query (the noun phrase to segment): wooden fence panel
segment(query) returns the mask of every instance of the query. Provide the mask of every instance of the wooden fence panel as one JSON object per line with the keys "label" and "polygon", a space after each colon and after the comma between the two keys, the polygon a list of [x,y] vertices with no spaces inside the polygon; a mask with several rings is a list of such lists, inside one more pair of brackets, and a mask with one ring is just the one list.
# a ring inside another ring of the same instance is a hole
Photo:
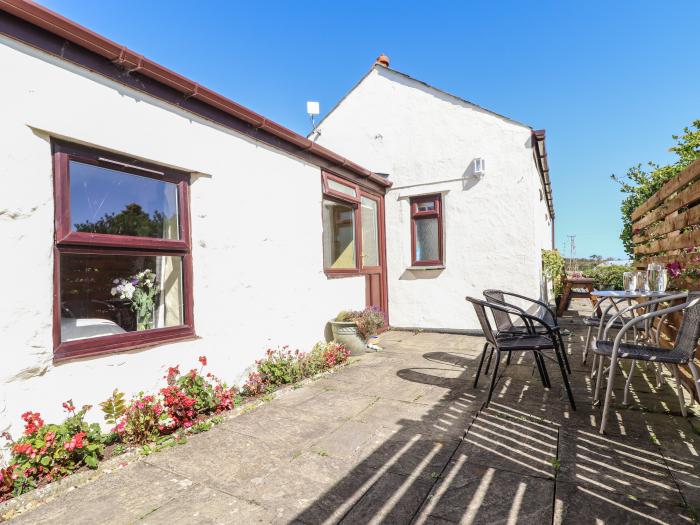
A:
{"label": "wooden fence panel", "polygon": [[[700,159],[698,159],[659,189],[656,193],[632,212],[634,250],[637,268],[644,269],[650,263],[655,262],[665,264],[677,262],[683,267],[692,264],[700,265],[700,207]],[[664,328],[663,346],[672,346],[682,315],[673,315]],[[685,369],[683,379],[692,395],[698,398],[689,371]],[[692,290],[700,290],[700,284],[692,282],[684,281],[684,285]],[[696,349],[696,363],[700,364],[698,360],[700,350]]]}

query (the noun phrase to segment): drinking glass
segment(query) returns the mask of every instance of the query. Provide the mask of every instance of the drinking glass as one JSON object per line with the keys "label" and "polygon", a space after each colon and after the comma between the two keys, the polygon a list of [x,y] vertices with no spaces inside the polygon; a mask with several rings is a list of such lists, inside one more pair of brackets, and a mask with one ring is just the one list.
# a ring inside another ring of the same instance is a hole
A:
{"label": "drinking glass", "polygon": [[625,292],[634,292],[637,288],[637,277],[636,272],[628,272],[623,272],[623,284],[624,284],[623,288]]}
{"label": "drinking glass", "polygon": [[637,277],[636,290],[643,292],[648,292],[649,288],[647,280],[647,275],[646,271],[637,271]]}
{"label": "drinking glass", "polygon": [[649,291],[655,292],[659,291],[659,282],[661,270],[657,265],[650,265],[647,271],[646,280]]}
{"label": "drinking glass", "polygon": [[657,291],[661,292],[665,292],[667,288],[668,284],[668,271],[665,269],[663,269],[659,271],[658,280]]}

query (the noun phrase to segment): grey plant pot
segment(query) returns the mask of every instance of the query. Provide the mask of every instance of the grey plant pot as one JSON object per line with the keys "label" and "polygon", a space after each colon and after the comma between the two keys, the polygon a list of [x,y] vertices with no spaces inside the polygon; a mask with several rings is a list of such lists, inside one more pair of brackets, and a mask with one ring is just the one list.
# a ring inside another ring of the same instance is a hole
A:
{"label": "grey plant pot", "polygon": [[356,322],[348,322],[330,321],[333,338],[336,342],[343,344],[347,349],[351,351],[351,355],[356,355],[365,353],[366,349],[366,344],[358,332]]}

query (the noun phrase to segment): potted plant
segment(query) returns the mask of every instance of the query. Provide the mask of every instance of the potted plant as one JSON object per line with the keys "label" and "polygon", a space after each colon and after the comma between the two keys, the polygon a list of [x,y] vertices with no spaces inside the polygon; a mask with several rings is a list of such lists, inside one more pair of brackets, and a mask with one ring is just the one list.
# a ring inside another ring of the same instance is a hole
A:
{"label": "potted plant", "polygon": [[330,323],[334,341],[341,343],[352,352],[353,355],[365,352],[367,339],[379,333],[381,329],[386,327],[386,318],[383,312],[377,307],[370,307],[360,311],[341,311]]}

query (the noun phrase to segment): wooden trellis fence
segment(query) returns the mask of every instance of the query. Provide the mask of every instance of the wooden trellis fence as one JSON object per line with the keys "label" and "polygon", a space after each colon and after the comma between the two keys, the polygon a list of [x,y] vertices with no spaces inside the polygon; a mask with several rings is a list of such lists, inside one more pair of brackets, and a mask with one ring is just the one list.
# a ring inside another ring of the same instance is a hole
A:
{"label": "wooden trellis fence", "polygon": [[[700,158],[667,182],[659,190],[632,213],[634,250],[637,260],[636,264],[638,269],[646,269],[648,264],[654,262],[667,264],[677,262],[684,268],[691,264],[700,268]],[[680,320],[680,315],[669,319],[668,325],[664,330],[664,344],[669,347],[674,339]],[[685,279],[678,282],[681,288],[700,290],[700,281]],[[695,395],[689,372],[683,377],[689,384],[689,390]],[[696,363],[700,353],[696,349]]]}

